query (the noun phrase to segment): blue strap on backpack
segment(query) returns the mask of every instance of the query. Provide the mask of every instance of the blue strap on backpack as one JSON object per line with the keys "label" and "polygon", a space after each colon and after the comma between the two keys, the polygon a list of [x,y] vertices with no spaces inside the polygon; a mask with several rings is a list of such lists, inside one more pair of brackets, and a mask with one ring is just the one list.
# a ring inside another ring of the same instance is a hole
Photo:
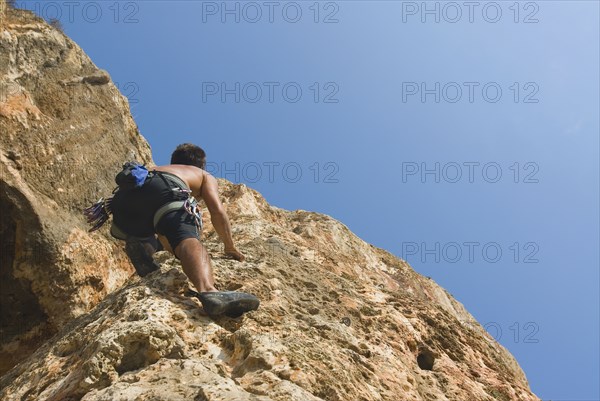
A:
{"label": "blue strap on backpack", "polygon": [[118,185],[120,189],[126,190],[129,189],[140,188],[144,184],[147,177],[149,173],[146,167],[136,162],[128,162],[123,165],[123,170],[117,174],[115,180]]}

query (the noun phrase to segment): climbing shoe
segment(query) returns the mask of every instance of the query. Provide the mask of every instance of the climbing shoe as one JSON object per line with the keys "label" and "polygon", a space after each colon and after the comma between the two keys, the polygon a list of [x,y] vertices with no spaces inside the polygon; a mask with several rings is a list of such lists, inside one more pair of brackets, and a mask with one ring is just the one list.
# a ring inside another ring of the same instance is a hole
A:
{"label": "climbing shoe", "polygon": [[240,316],[244,313],[250,311],[255,310],[259,307],[260,301],[256,296],[247,293],[232,291],[206,292],[198,293],[194,291],[195,295],[201,302],[206,313],[211,316],[218,316],[223,315],[234,318]]}

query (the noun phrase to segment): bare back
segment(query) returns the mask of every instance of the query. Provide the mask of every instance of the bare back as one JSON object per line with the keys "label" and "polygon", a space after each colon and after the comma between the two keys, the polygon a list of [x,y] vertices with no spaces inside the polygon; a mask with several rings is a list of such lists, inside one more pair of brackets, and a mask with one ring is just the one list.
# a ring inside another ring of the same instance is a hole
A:
{"label": "bare back", "polygon": [[206,172],[198,167],[187,165],[173,164],[171,165],[157,166],[153,168],[158,171],[168,172],[177,176],[185,182],[192,191],[192,196],[197,197],[201,197],[202,186],[204,182]]}

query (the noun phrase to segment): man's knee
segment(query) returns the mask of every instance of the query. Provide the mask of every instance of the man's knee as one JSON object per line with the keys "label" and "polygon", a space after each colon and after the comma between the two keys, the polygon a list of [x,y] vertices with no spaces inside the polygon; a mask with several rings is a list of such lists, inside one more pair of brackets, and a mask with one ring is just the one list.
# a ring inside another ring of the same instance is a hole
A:
{"label": "man's knee", "polygon": [[145,239],[127,240],[125,247],[125,251],[135,268],[138,275],[143,277],[148,274],[154,271],[159,270],[160,266],[155,262],[152,256],[157,250],[156,238],[152,237],[152,238]]}
{"label": "man's knee", "polygon": [[181,258],[185,253],[192,254],[197,254],[203,257],[207,251],[206,250],[202,243],[199,239],[194,237],[189,237],[191,238],[186,238],[180,241],[174,249],[174,253],[177,258],[181,260]]}

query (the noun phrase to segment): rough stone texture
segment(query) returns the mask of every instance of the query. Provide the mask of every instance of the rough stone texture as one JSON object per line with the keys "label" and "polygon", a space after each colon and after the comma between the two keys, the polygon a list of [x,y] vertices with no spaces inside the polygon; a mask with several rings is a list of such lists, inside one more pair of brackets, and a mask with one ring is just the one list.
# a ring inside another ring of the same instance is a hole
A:
{"label": "rough stone texture", "polygon": [[145,162],[152,161],[149,146],[139,134],[129,111],[128,103],[111,82],[106,72],[98,69],[75,43],[39,18],[26,11],[7,9],[4,1],[0,0],[0,232],[1,236],[0,301],[0,374],[24,358],[65,323],[91,309],[108,293],[119,287],[133,271],[117,242],[109,239],[106,233],[89,235],[80,212],[83,207],[96,200],[99,194],[110,194],[114,185],[114,174],[126,159],[135,157]]}
{"label": "rough stone texture", "polygon": [[3,400],[283,400],[461,400],[539,400],[529,391],[526,378],[513,357],[486,332],[460,304],[434,282],[414,272],[404,261],[357,238],[341,223],[325,215],[303,211],[287,211],[272,207],[254,190],[219,179],[221,194],[232,220],[235,238],[248,259],[242,263],[224,258],[218,237],[206,217],[204,240],[213,257],[217,284],[220,289],[238,289],[259,295],[262,307],[238,319],[224,318],[214,321],[204,314],[199,301],[186,295],[189,284],[177,261],[164,252],[156,254],[162,270],[142,279],[133,276],[123,288],[107,296],[93,311],[72,321],[69,325],[26,360],[0,379]]}
{"label": "rough stone texture", "polygon": [[[71,41],[28,13],[11,11],[7,18],[0,13],[0,84],[15,87],[0,103],[2,186],[2,293],[12,294],[2,299],[3,358],[21,362],[0,378],[0,398],[7,401],[126,400],[232,400],[430,401],[435,400],[478,401],[538,401],[530,391],[525,376],[513,357],[476,322],[464,307],[431,280],[416,273],[404,261],[357,238],[343,224],[327,216],[304,211],[287,211],[271,206],[253,189],[219,180],[221,196],[231,218],[235,240],[248,259],[241,263],[222,257],[222,247],[206,213],[204,241],[212,255],[218,288],[258,294],[262,301],[261,308],[238,319],[209,319],[196,299],[185,296],[189,284],[177,261],[162,251],[156,257],[162,269],[142,279],[132,275],[117,246],[103,234],[87,235],[78,210],[100,193],[110,191],[114,173],[128,151],[150,162],[149,150],[130,117],[126,101]],[[32,322],[6,340],[4,322]],[[47,335],[55,330],[56,334],[28,356]],[[80,169],[87,163],[102,166],[97,170]]]}

